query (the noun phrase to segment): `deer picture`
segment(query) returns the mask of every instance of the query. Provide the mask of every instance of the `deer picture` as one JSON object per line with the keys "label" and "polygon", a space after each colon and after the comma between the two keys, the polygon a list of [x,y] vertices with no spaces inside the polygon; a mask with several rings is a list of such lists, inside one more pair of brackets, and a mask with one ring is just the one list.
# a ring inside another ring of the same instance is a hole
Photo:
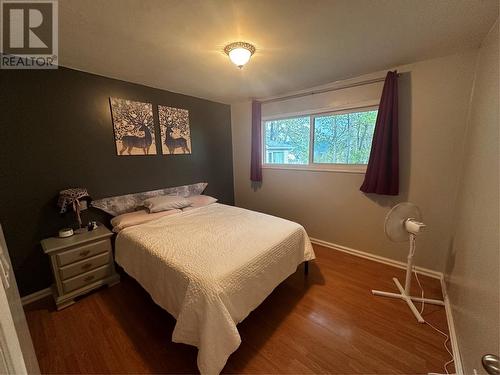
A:
{"label": "deer picture", "polygon": [[165,142],[164,140],[164,142],[170,154],[174,154],[176,148],[181,148],[184,154],[186,153],[190,153],[191,152],[188,146],[187,140],[183,137],[181,136],[177,137],[173,137],[172,134],[172,130],[173,130],[172,126],[166,126]]}
{"label": "deer picture", "polygon": [[[152,104],[134,101],[126,99],[116,98],[110,97],[111,112],[112,116],[117,154],[121,156],[126,155],[142,154],[147,155],[152,154],[156,154],[154,126],[153,111]],[[150,148],[153,144],[153,149]]]}
{"label": "deer picture", "polygon": [[126,149],[130,156],[134,147],[142,149],[145,155],[148,155],[150,147],[152,143],[152,136],[150,131],[146,125],[140,124],[138,129],[144,132],[144,137],[141,137],[133,135],[129,135],[123,136],[121,140],[122,142],[122,147],[119,153],[122,155]]}

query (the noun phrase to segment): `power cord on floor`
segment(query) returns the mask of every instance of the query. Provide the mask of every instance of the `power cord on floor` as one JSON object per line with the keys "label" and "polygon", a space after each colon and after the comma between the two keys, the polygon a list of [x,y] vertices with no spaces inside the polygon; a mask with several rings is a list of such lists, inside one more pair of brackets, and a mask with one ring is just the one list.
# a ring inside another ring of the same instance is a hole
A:
{"label": "power cord on floor", "polygon": [[[444,343],[444,346],[446,350],[450,355],[451,356],[451,360],[450,360],[444,364],[444,368],[445,372],[449,375],[449,372],[447,368],[450,364],[454,362],[454,356],[452,352],[448,347],[447,344],[450,340],[450,337],[445,333],[428,322],[428,321],[424,320],[424,322],[436,331],[445,337],[446,339]],[[418,275],[415,269],[413,267],[413,271],[418,284],[421,291],[421,296],[422,300],[421,305],[420,315],[422,315],[425,307],[424,296],[424,290],[422,286],[418,277]],[[427,375],[439,375],[441,374],[430,373]]]}

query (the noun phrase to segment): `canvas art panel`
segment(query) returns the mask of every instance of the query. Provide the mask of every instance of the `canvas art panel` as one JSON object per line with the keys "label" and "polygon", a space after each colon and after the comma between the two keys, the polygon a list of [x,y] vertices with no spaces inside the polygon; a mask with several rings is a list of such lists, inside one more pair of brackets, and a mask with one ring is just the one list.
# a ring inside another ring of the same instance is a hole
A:
{"label": "canvas art panel", "polygon": [[158,106],[159,118],[161,135],[162,151],[163,154],[191,154],[191,141],[189,121],[189,111],[185,109],[182,109],[165,106]]}
{"label": "canvas art panel", "polygon": [[146,103],[111,97],[110,102],[114,132],[115,142],[117,154],[121,156],[134,155],[153,155],[157,154],[155,140],[155,136],[153,114],[153,107],[151,103]]}

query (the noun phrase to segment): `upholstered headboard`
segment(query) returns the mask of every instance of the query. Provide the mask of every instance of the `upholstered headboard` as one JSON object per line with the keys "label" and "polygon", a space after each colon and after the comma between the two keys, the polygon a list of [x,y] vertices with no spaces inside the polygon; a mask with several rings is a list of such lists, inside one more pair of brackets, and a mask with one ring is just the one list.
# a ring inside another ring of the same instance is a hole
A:
{"label": "upholstered headboard", "polygon": [[137,207],[142,206],[143,201],[154,196],[165,195],[176,195],[186,197],[194,195],[200,195],[205,189],[208,183],[203,182],[194,184],[167,188],[118,196],[104,198],[92,201],[91,205],[111,215],[116,216],[125,213],[134,211]]}

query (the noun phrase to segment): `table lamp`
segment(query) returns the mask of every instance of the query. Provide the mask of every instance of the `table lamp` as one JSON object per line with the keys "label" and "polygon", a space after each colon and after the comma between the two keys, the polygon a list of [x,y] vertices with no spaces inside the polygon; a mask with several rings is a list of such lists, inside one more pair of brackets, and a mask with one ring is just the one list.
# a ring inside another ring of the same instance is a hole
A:
{"label": "table lamp", "polygon": [[79,229],[76,230],[75,233],[82,233],[88,230],[86,227],[82,227],[82,223],[80,215],[80,211],[81,205],[80,200],[84,198],[90,198],[86,188],[71,188],[70,189],[62,190],[59,194],[58,205],[60,208],[60,213],[64,213],[68,211],[68,207],[72,207],[76,217],[78,224]]}

